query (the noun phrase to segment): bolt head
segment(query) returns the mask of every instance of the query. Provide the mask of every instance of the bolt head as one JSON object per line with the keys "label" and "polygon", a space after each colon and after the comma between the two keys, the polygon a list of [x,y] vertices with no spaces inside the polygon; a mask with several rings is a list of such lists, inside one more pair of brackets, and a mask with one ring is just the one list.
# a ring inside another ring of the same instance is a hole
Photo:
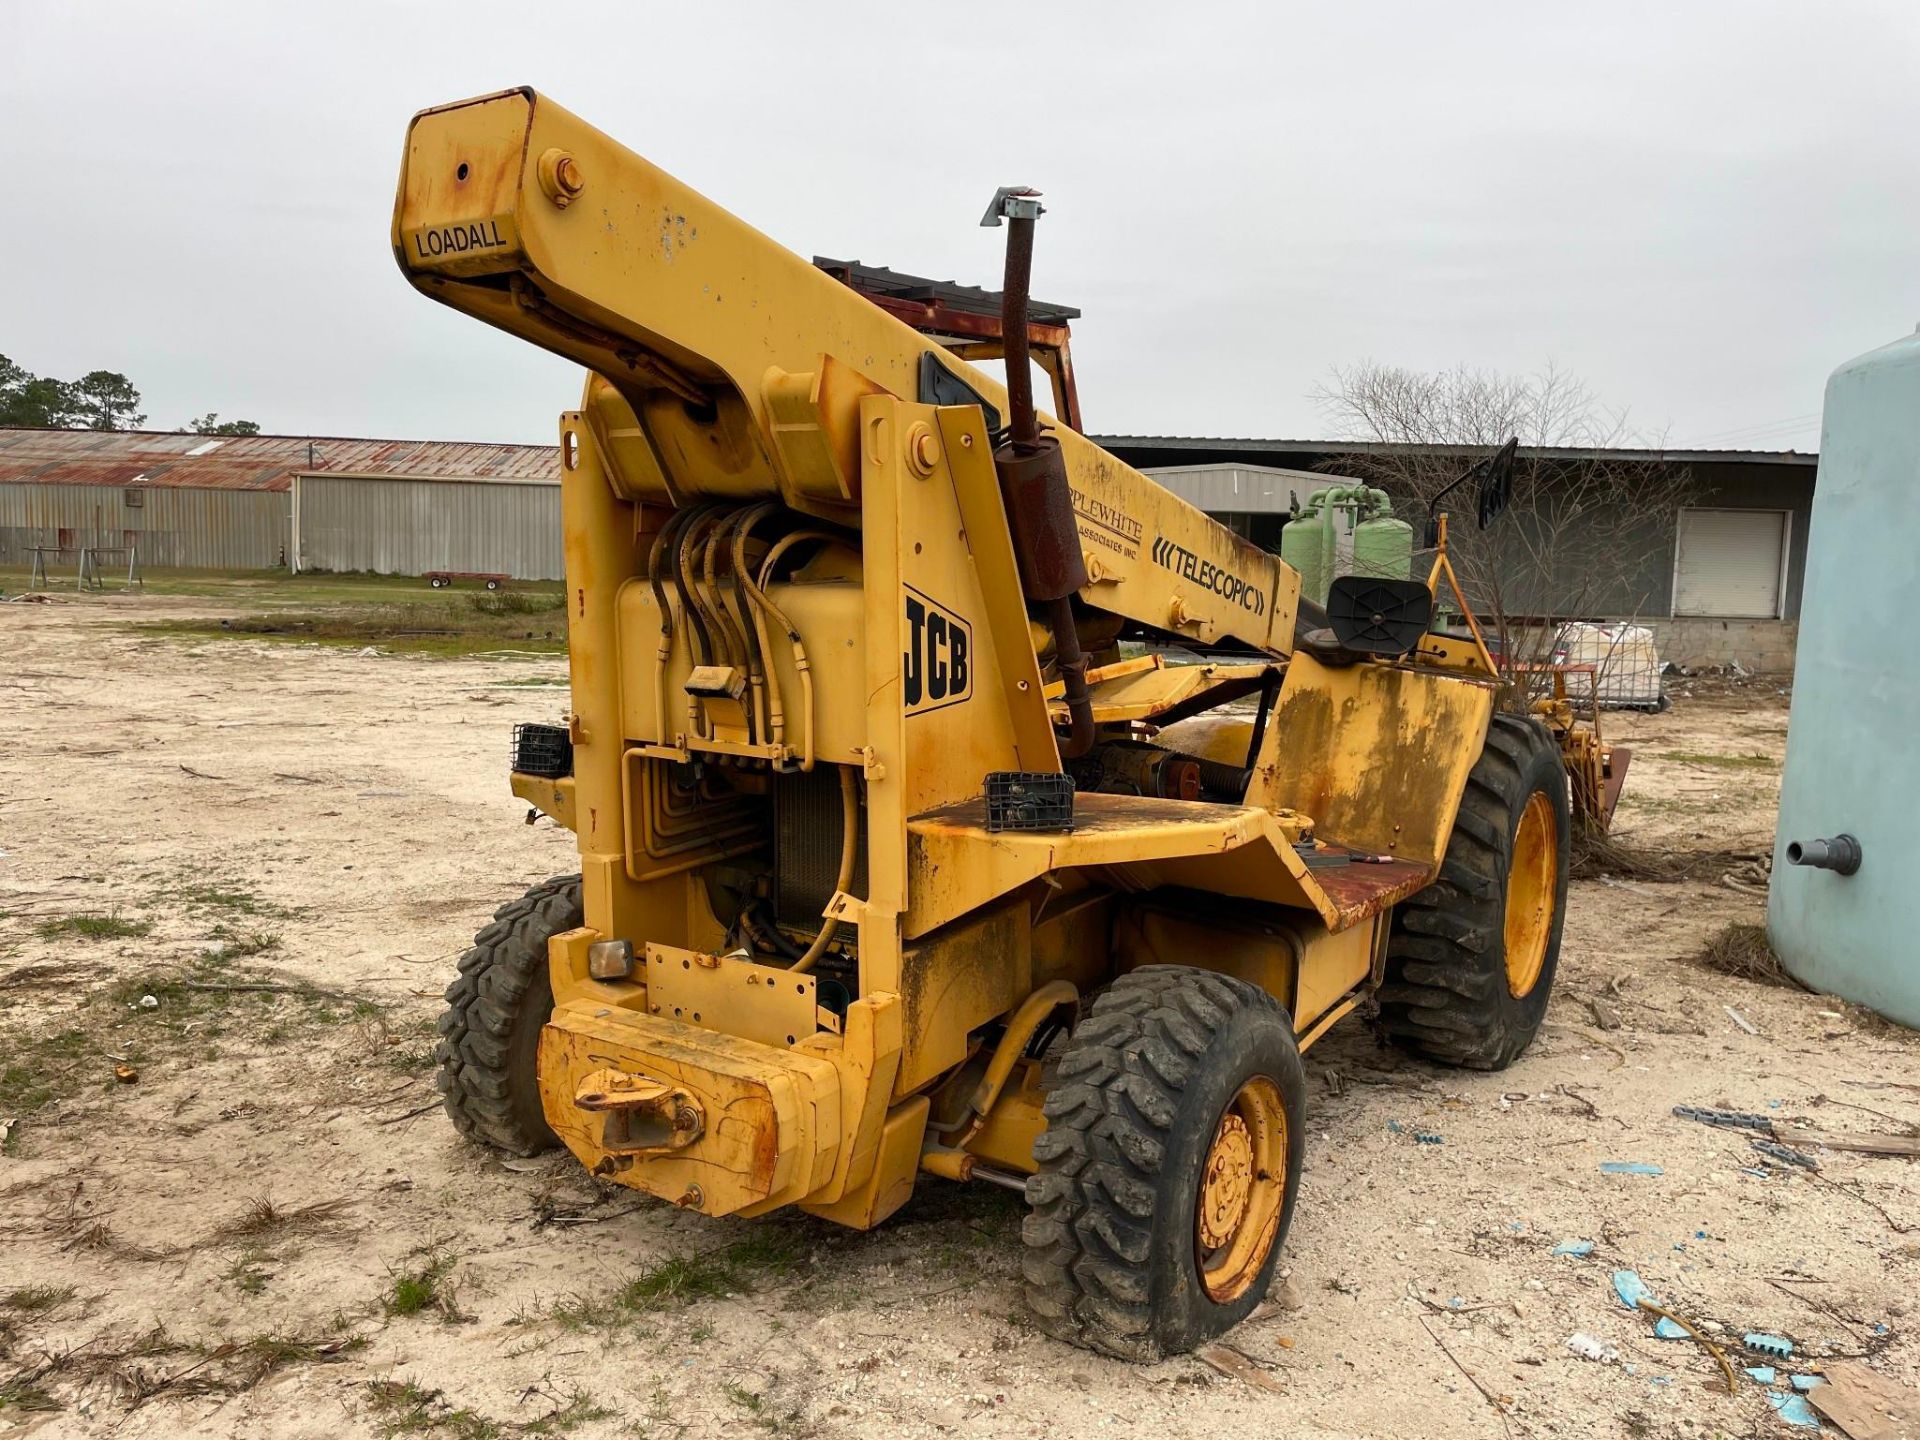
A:
{"label": "bolt head", "polygon": [[940,453],[938,440],[929,426],[921,422],[917,422],[909,428],[906,439],[906,455],[908,466],[914,474],[924,479],[932,475],[939,461]]}

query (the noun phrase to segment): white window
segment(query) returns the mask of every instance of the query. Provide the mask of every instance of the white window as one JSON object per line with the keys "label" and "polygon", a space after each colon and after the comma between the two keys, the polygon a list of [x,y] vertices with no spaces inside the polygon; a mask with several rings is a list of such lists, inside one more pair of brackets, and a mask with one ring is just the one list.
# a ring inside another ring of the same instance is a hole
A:
{"label": "white window", "polygon": [[1739,618],[1778,618],[1781,612],[1789,530],[1789,512],[1768,510],[1683,508],[1679,511],[1673,594],[1673,615]]}

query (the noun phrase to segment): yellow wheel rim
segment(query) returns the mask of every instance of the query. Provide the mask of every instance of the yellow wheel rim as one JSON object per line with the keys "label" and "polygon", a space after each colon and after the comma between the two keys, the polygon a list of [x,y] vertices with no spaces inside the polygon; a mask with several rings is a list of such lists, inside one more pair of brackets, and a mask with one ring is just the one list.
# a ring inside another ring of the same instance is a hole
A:
{"label": "yellow wheel rim", "polygon": [[1514,839],[1512,861],[1507,884],[1504,926],[1505,967],[1510,994],[1518,999],[1529,994],[1538,982],[1543,969],[1552,928],[1556,900],[1558,853],[1556,816],[1550,795],[1538,790],[1527,799]]}
{"label": "yellow wheel rim", "polygon": [[1206,1292],[1215,1303],[1228,1303],[1246,1293],[1265,1264],[1277,1234],[1286,1189],[1287,1119],[1277,1084],[1265,1076],[1255,1076],[1244,1083],[1222,1113],[1203,1163],[1196,1213],[1196,1256]]}

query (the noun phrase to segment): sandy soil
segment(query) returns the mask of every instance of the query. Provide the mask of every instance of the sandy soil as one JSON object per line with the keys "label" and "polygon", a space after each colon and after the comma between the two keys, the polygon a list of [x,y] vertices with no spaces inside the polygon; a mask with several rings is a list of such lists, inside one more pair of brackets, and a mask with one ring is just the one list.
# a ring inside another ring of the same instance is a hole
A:
{"label": "sandy soil", "polygon": [[[1019,1319],[1016,1195],[928,1183],[903,1216],[864,1237],[812,1222],[714,1223],[593,1183],[565,1158],[508,1163],[460,1144],[432,1101],[428,1032],[454,958],[485,914],[528,882],[570,868],[569,836],[523,819],[502,781],[511,721],[557,716],[566,691],[524,686],[557,664],[407,660],[245,641],[194,644],[129,635],[127,618],[187,612],[189,600],[75,600],[0,608],[0,912],[0,1061],[44,1071],[51,1094],[17,1117],[0,1170],[0,1431],[60,1436],[674,1435],[1256,1436],[1747,1435],[1781,1430],[1756,1384],[1730,1398],[1703,1388],[1713,1366],[1690,1341],[1660,1341],[1613,1297],[1609,1272],[1634,1267],[1664,1302],[1733,1336],[1761,1329],[1794,1337],[1802,1358],[1859,1354],[1909,1385],[1920,1379],[1920,1162],[1823,1152],[1821,1175],[1757,1174],[1745,1137],[1670,1117],[1674,1103],[1717,1105],[1882,1132],[1920,1121],[1917,1038],[1823,998],[1716,976],[1684,961],[1729,920],[1759,920],[1761,900],[1724,884],[1591,880],[1576,884],[1548,1028],[1523,1062],[1497,1076],[1447,1072],[1398,1056],[1352,1022],[1309,1055],[1313,1113],[1306,1177],[1275,1306],[1231,1336],[1273,1388],[1224,1377],[1192,1357],[1134,1368],[1039,1339]],[[1653,717],[1607,717],[1639,751],[1621,825],[1627,840],[1714,850],[1769,847],[1787,700],[1760,685]],[[113,913],[151,933],[122,939],[42,938],[49,921]],[[211,982],[313,987],[329,994],[167,989],[182,968]],[[1623,1364],[1599,1364],[1567,1352],[1575,1330],[1618,1346]],[[425,1275],[428,1304],[392,1314],[400,1281]],[[1650,1161],[1661,1175],[1602,1174],[1610,1160]],[[647,1297],[677,1276],[716,1294]],[[1548,1253],[1569,1237],[1597,1243],[1586,1261]],[[116,1084],[114,1054],[130,1058],[138,1080]],[[195,955],[257,950],[194,970]]]}

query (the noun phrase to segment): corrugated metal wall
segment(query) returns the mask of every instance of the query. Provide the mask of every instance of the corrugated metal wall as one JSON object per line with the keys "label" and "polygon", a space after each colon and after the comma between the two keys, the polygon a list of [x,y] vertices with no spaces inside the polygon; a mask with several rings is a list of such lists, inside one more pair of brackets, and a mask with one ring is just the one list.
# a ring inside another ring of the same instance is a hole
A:
{"label": "corrugated metal wall", "polygon": [[1261,466],[1211,463],[1202,465],[1157,467],[1142,471],[1159,484],[1209,514],[1272,514],[1289,512],[1305,502],[1313,492],[1335,484],[1353,483],[1338,475]]}
{"label": "corrugated metal wall", "polygon": [[287,492],[151,487],[140,489],[141,505],[126,505],[127,490],[117,486],[16,483],[0,483],[0,564],[28,564],[33,545],[79,544],[109,546],[136,543],[142,567],[270,568],[286,563],[289,534],[290,496]]}
{"label": "corrugated metal wall", "polygon": [[504,574],[522,580],[564,579],[559,485],[359,478],[303,474],[295,477],[301,569],[412,575],[434,570]]}

